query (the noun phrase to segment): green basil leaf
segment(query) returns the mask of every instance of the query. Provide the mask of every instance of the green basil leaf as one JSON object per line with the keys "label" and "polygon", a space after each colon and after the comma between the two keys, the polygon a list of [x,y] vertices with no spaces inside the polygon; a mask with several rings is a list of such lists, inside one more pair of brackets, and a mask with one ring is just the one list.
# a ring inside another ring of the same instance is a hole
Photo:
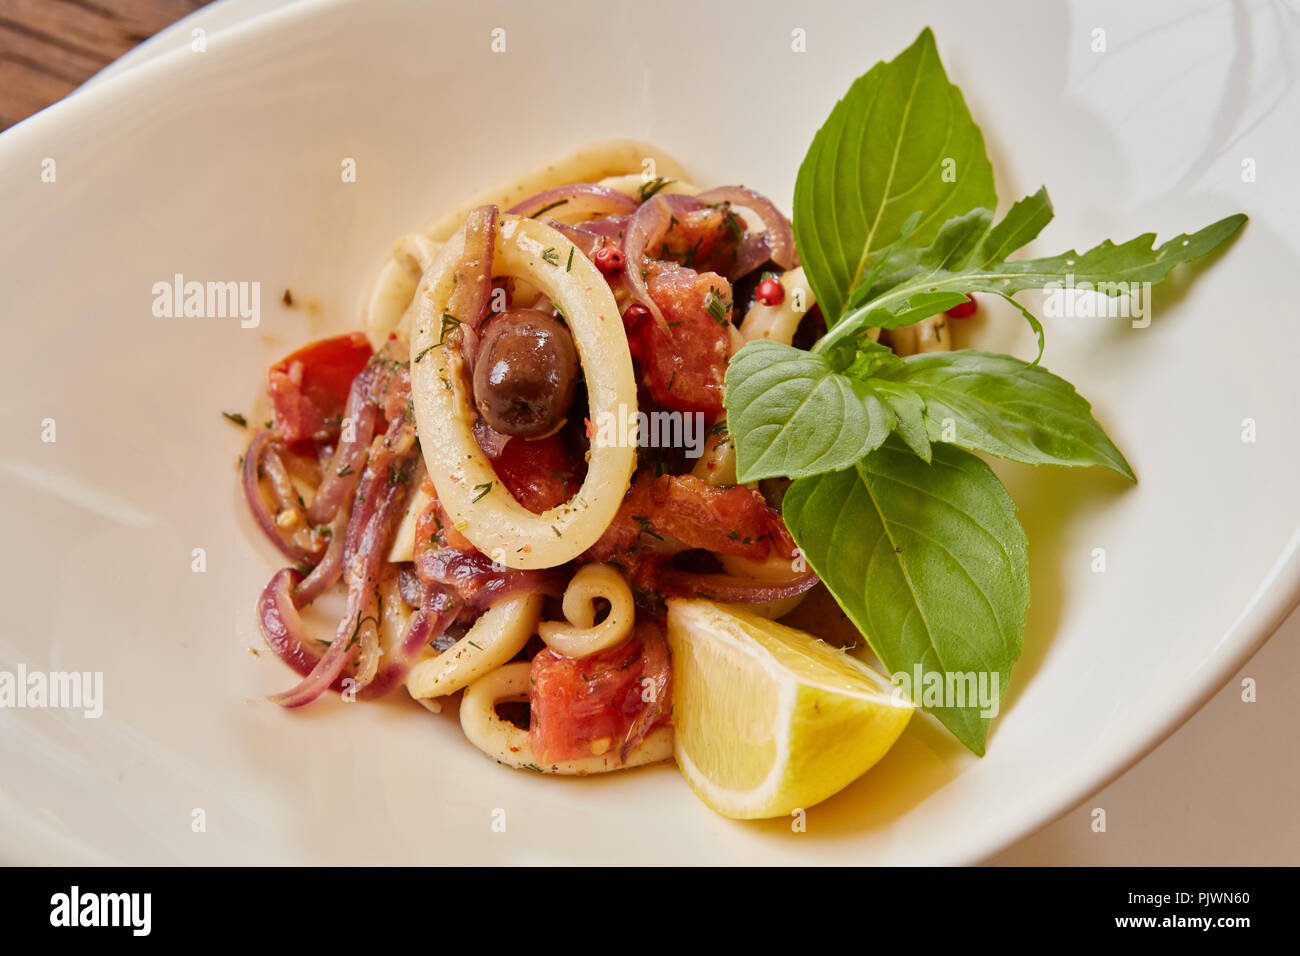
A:
{"label": "green basil leaf", "polygon": [[894,414],[863,383],[835,371],[826,356],[770,341],[750,342],[731,358],[727,371],[725,399],[728,427],[735,443],[738,478],[744,483],[777,476],[797,477],[846,467],[885,441],[894,425]]}
{"label": "green basil leaf", "polygon": [[1091,413],[1091,406],[1070,383],[1042,367],[1005,355],[970,350],[909,356],[878,373],[913,391],[924,402],[926,426],[930,440],[953,443],[968,449],[1031,465],[1102,466],[1137,481],[1129,464]]}
{"label": "green basil leaf", "polygon": [[927,27],[907,50],[890,62],[879,63],[853,84],[814,138],[797,176],[794,197],[794,231],[806,274],[829,326],[838,321],[850,292],[869,278],[893,245],[902,241],[923,247],[933,240],[946,220],[977,207],[994,208],[996,199],[992,172],[980,130],[971,117],[960,91],[947,78],[931,32]]}
{"label": "green basil leaf", "polygon": [[895,430],[899,436],[916,455],[927,463],[931,461],[932,456],[927,426],[924,416],[925,408],[924,400],[913,390],[908,388],[892,387],[888,381],[868,380],[875,393],[888,407],[895,417]]}
{"label": "green basil leaf", "polygon": [[[847,470],[795,480],[783,501],[784,518],[803,554],[891,674],[936,674],[947,683],[948,675],[997,674],[999,697],[1020,654],[1029,595],[1026,537],[1016,518],[1014,502],[984,461],[952,445],[935,445],[933,461],[927,465],[893,439]],[[959,707],[951,700],[927,708],[974,753],[984,754],[990,716],[976,701]],[[924,705],[919,690],[913,690],[913,698]]]}

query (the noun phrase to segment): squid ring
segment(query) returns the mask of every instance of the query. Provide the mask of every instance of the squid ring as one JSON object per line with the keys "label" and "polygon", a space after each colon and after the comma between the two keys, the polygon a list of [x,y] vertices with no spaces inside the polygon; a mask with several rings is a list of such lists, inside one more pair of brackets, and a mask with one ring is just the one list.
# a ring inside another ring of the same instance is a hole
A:
{"label": "squid ring", "polygon": [[631,768],[670,759],[673,755],[673,730],[669,727],[658,727],[629,752],[626,761],[620,762],[617,747],[603,754],[562,762],[539,764],[532,750],[527,732],[500,718],[494,709],[498,701],[528,701],[531,664],[520,662],[507,665],[481,678],[469,686],[460,704],[460,717],[463,731],[474,745],[501,763],[516,768],[562,775],[585,775]]}
{"label": "squid ring", "polygon": [[[411,387],[422,451],[438,497],[459,532],[485,554],[512,569],[554,568],[571,560],[593,545],[615,516],[636,465],[634,442],[592,440],[585,482],[571,499],[539,515],[525,509],[510,493],[475,440],[472,429],[478,416],[458,348],[447,348],[446,313],[464,247],[463,230],[449,239],[422,278],[413,307],[417,309],[412,337]],[[623,436],[637,412],[636,387],[631,357],[618,306],[602,274],[564,235],[540,222],[501,214],[495,231],[493,274],[523,277],[559,308],[569,328],[584,371],[593,423],[612,422],[616,435]]]}

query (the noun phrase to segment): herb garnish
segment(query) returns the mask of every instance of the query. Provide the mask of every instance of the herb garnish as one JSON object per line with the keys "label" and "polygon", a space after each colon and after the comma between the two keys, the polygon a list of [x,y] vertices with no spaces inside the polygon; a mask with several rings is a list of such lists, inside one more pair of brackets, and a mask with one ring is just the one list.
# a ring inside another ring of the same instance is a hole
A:
{"label": "herb garnish", "polygon": [[647,535],[657,540],[663,541],[663,536],[653,531],[651,525],[651,520],[648,516],[642,515],[633,515],[632,518],[641,527],[638,536]]}
{"label": "herb garnish", "polygon": [[656,177],[644,183],[639,187],[639,194],[640,198],[643,203],[647,201],[662,189],[674,181],[660,177]]}
{"label": "herb garnish", "polygon": [[721,325],[725,326],[730,324],[728,320],[728,313],[731,307],[729,303],[720,296],[715,288],[711,288],[705,305],[706,310],[713,319]]}
{"label": "herb garnish", "polygon": [[527,218],[535,219],[544,213],[565,204],[570,200],[567,199],[561,199],[542,207],[532,214]]}
{"label": "herb garnish", "polygon": [[[1073,279],[1111,296],[1166,277],[1176,265],[1209,253],[1236,233],[1246,219],[1238,214],[1155,247],[1153,234],[1041,259],[1009,260],[1008,256],[1037,237],[1054,213],[1044,188],[1019,202],[995,222],[997,199],[981,132],[941,63],[929,29],[895,60],[878,64],[855,82],[814,138],[795,183],[793,227],[802,265],[829,330],[809,352],[771,341],[749,342],[730,360],[725,400],[740,482],[780,476],[794,479],[782,502],[783,517],[802,553],[887,669],[949,684],[960,675],[990,673],[1004,691],[1021,649],[1029,592],[1026,539],[1007,491],[975,451],[1033,465],[1102,466],[1135,481],[1133,470],[1072,386],[1034,361],[972,350],[899,356],[867,337],[867,329],[910,325],[964,303],[972,291],[1000,296],[1016,305],[1044,347],[1042,325],[1012,294]],[[971,705],[927,708],[970,750],[983,755],[990,721],[987,709]],[[955,178],[941,175],[946,160],[961,170]]]}
{"label": "herb garnish", "polygon": [[448,334],[453,331],[459,328],[462,323],[460,319],[450,313],[444,312],[441,318],[441,324],[440,337],[437,344],[440,346],[444,345]]}

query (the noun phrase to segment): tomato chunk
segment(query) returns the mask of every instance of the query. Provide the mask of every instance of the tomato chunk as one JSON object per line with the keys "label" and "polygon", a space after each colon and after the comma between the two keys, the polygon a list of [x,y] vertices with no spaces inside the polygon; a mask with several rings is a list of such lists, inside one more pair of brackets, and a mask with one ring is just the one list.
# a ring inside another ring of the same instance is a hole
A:
{"label": "tomato chunk", "polygon": [[635,480],[613,521],[585,556],[590,560],[618,560],[625,564],[628,556],[644,552],[671,552],[673,540],[688,549],[703,549],[762,561],[774,554],[788,558],[795,548],[779,512],[768,506],[761,493],[742,486],[716,487],[693,475],[666,475],[655,477],[643,474]]}
{"label": "tomato chunk", "polygon": [[624,643],[586,658],[567,658],[547,648],[532,658],[530,694],[530,745],[540,763],[554,763],[617,752],[621,761],[653,728],[669,722],[671,709],[671,669],[666,641],[658,624],[651,619],[639,620],[633,636]]}
{"label": "tomato chunk", "polygon": [[643,323],[643,351],[646,386],[654,400],[665,409],[687,412],[702,412],[713,418],[722,412],[725,374],[730,351],[732,328],[731,322],[732,296],[730,284],[721,276],[711,272],[699,273],[670,263],[654,262],[649,265],[648,292],[667,320],[667,330],[652,322]]}
{"label": "tomato chunk", "polygon": [[512,495],[529,511],[540,514],[565,502],[576,492],[579,483],[575,479],[575,463],[558,434],[539,439],[510,438],[492,459],[494,469]]}
{"label": "tomato chunk", "polygon": [[687,267],[701,272],[712,271],[727,273],[736,263],[737,249],[746,229],[746,222],[725,203],[689,212],[673,218],[657,249],[650,249],[653,259],[674,260]]}
{"label": "tomato chunk", "polygon": [[274,409],[274,425],[287,442],[294,443],[328,436],[331,424],[337,424],[343,413],[352,383],[371,358],[372,348],[362,333],[353,333],[311,343],[285,357],[270,368],[268,378]]}

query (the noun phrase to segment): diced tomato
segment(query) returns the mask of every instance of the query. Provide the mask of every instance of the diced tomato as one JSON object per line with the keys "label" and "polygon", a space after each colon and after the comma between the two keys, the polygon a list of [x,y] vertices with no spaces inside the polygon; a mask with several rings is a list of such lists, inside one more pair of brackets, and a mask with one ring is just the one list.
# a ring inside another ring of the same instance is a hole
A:
{"label": "diced tomato", "polygon": [[613,521],[587,555],[588,559],[605,560],[645,551],[661,550],[663,539],[671,538],[690,549],[703,549],[762,561],[772,554],[792,555],[794,546],[780,514],[769,506],[759,492],[740,486],[720,488],[692,475],[666,475],[655,477],[643,474],[635,481]]}
{"label": "diced tomato", "polygon": [[287,356],[269,369],[269,386],[274,408],[274,425],[287,442],[294,443],[327,436],[330,422],[336,423],[343,413],[352,383],[371,358],[372,350],[365,336],[359,332],[311,343]]}
{"label": "diced tomato", "polygon": [[666,331],[654,322],[642,323],[645,382],[652,398],[664,408],[684,412],[702,412],[713,418],[722,412],[725,373],[731,346],[731,288],[726,279],[714,273],[700,273],[668,263],[655,262],[649,264],[648,292],[668,322]]}
{"label": "diced tomato", "polygon": [[725,273],[735,263],[738,247],[746,228],[746,222],[725,203],[688,212],[672,220],[659,246],[649,251],[653,258],[664,260],[674,260],[687,267],[702,272],[712,270]]}
{"label": "diced tomato", "polygon": [[718,488],[693,475],[665,476],[658,477],[650,486],[650,496],[655,505],[651,522],[653,527],[691,547],[762,560],[769,555],[774,532],[785,525],[759,492],[742,486]]}
{"label": "diced tomato", "polygon": [[533,658],[530,675],[530,744],[539,763],[551,763],[617,752],[621,760],[652,728],[669,722],[671,710],[671,668],[666,641],[658,624],[650,619],[641,619],[629,641],[584,659],[568,658],[545,648]]}
{"label": "diced tomato", "polygon": [[494,468],[512,495],[529,511],[540,514],[567,501],[578,490],[574,477],[575,462],[557,434],[542,439],[528,440],[518,437],[509,439],[492,463]]}
{"label": "diced tomato", "polygon": [[429,503],[416,519],[416,547],[418,552],[421,548],[436,547],[448,547],[463,551],[475,551],[474,545],[456,529],[446,514],[439,501],[432,481],[426,476],[422,484],[422,489],[431,499]]}

